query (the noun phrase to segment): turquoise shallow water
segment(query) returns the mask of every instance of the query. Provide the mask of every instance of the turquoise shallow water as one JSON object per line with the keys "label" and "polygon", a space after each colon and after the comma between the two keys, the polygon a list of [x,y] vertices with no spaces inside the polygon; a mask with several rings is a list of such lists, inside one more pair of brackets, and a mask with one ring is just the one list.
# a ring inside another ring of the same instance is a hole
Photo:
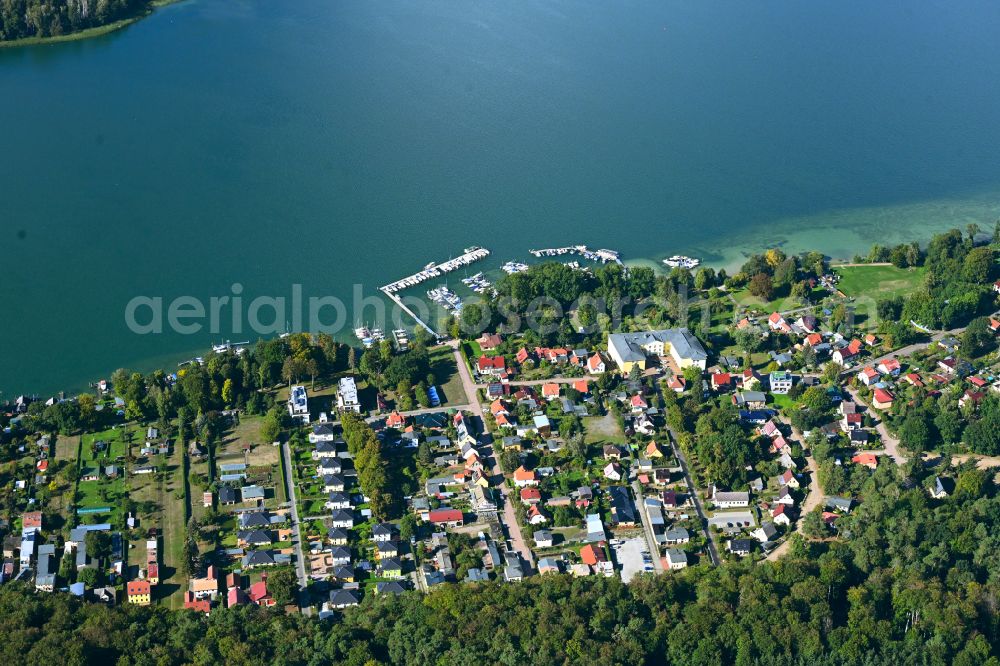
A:
{"label": "turquoise shallow water", "polygon": [[739,248],[775,243],[810,246],[845,255],[878,239],[909,237],[973,219],[991,225],[1000,187],[1000,40],[1000,5],[994,2],[770,3],[575,0],[520,2],[306,0],[298,3],[200,0],[170,6],[121,32],[91,41],[0,51],[0,293],[4,306],[0,338],[0,391],[48,391],[79,386],[122,365],[145,367],[184,358],[226,334],[136,336],[124,325],[124,306],[135,296],[226,295],[237,281],[247,296],[288,294],[296,282],[307,295],[350,294],[356,282],[372,295],[379,285],[477,243],[493,249],[496,262],[523,257],[529,247],[582,243],[618,249],[629,259],[692,251],[724,264],[739,260]]}

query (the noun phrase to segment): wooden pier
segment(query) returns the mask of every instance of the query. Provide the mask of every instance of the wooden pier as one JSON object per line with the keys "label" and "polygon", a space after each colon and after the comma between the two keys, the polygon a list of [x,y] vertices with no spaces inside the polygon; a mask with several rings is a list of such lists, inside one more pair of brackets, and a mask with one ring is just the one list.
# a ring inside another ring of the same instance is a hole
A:
{"label": "wooden pier", "polygon": [[396,292],[390,291],[384,286],[380,290],[390,299],[413,319],[417,322],[416,323],[430,333],[436,340],[440,340],[443,336],[438,333],[428,324],[421,319],[407,306],[403,302]]}
{"label": "wooden pier", "polygon": [[417,285],[423,282],[472,264],[489,256],[490,250],[479,247],[465,248],[464,254],[440,263],[429,263],[422,271],[380,287],[381,291],[422,327],[438,340],[444,337],[438,333],[428,324],[422,320],[407,306],[403,303],[402,299],[398,296],[398,292]]}

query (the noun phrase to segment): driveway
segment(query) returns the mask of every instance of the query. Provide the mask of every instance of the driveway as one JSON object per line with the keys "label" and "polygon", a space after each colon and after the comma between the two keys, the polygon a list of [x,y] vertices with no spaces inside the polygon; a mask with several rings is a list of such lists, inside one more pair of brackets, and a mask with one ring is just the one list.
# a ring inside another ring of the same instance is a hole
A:
{"label": "driveway", "polygon": [[663,573],[663,566],[659,548],[655,536],[646,508],[641,486],[638,481],[633,481],[631,485],[636,499],[637,507],[642,521],[644,534],[648,550],[651,554],[654,562],[654,570],[658,573]]}
{"label": "driveway", "polygon": [[[483,450],[491,465],[493,478],[497,480],[503,506],[502,521],[506,528],[510,539],[514,548],[528,564],[533,569],[534,563],[533,554],[523,537],[521,529],[516,517],[515,509],[509,495],[509,490],[504,480],[504,476],[498,462],[498,457],[490,444],[489,451]],[[468,409],[479,418],[484,430],[484,436],[489,433],[485,430],[486,422],[477,393],[477,387],[460,352],[457,347],[457,343],[452,342],[453,352],[469,405]]]}
{"label": "driveway", "polygon": [[289,442],[285,442],[282,446],[286,473],[285,477],[287,496],[290,500],[294,545],[296,553],[296,573],[299,585],[299,605],[303,615],[312,615],[312,608],[308,601],[307,582],[302,546],[302,541],[298,511],[293,469]]}
{"label": "driveway", "polygon": [[673,452],[681,467],[698,516],[702,525],[702,529],[705,536],[710,558],[715,565],[719,567],[721,563],[714,537],[708,527],[708,520],[696,488],[691,477],[687,461],[676,442],[676,436],[672,429],[668,428],[669,439]]}

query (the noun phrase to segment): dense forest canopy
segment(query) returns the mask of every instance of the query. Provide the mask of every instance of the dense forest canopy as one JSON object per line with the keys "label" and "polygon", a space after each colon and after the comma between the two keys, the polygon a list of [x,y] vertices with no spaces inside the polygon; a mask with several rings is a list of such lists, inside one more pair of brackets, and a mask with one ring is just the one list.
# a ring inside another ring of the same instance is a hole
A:
{"label": "dense forest canopy", "polygon": [[134,17],[149,6],[151,0],[0,0],[0,41],[8,41],[32,37],[55,37],[105,25],[123,19]]}

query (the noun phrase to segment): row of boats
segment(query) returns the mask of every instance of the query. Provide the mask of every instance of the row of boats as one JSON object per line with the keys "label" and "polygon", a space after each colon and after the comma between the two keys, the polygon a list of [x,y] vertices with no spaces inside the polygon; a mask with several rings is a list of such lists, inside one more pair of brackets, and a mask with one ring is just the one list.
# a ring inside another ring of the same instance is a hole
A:
{"label": "row of boats", "polygon": [[463,304],[460,297],[446,286],[441,286],[435,289],[428,290],[427,295],[430,299],[446,310],[451,311],[460,312]]}
{"label": "row of boats", "polygon": [[419,272],[386,285],[381,288],[384,293],[391,294],[415,286],[423,282],[472,264],[489,256],[490,251],[482,247],[475,246],[465,249],[462,255],[439,264],[432,262],[428,264]]}
{"label": "row of boats", "polygon": [[530,250],[530,253],[539,258],[546,257],[559,256],[567,254],[578,254],[588,260],[603,263],[613,262],[617,263],[621,263],[618,251],[606,249],[591,250],[585,245],[570,246],[537,250]]}
{"label": "row of boats", "polygon": [[495,288],[491,281],[486,278],[482,271],[476,274],[462,279],[462,283],[468,287],[474,292],[480,294],[491,295],[496,293]]}
{"label": "row of boats", "polygon": [[500,268],[509,275],[513,275],[513,274],[527,271],[529,267],[527,264],[513,261],[508,261]]}
{"label": "row of boats", "polygon": [[697,268],[701,263],[700,259],[690,257],[683,255],[675,255],[663,260],[663,264],[669,267],[678,267],[688,269]]}
{"label": "row of boats", "polygon": [[[380,343],[386,339],[384,332],[380,328],[364,325],[356,328],[354,332],[356,337],[360,340],[365,348],[369,348],[376,344]],[[396,329],[392,331],[393,341],[396,347],[400,351],[406,351],[409,346],[409,338],[406,329]]]}

